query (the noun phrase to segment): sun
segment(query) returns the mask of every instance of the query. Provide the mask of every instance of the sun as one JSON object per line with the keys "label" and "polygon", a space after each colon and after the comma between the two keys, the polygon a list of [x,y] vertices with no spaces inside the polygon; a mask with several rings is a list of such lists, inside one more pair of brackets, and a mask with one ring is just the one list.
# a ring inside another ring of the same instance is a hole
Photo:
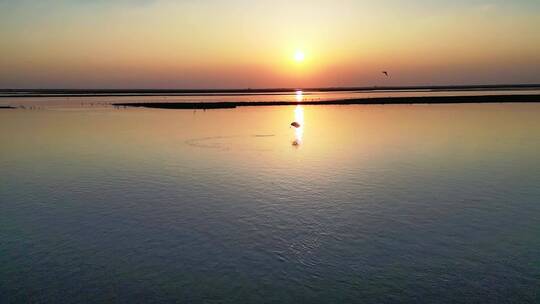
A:
{"label": "sun", "polygon": [[305,55],[303,51],[299,50],[297,50],[294,55],[294,58],[296,62],[301,62],[305,60]]}

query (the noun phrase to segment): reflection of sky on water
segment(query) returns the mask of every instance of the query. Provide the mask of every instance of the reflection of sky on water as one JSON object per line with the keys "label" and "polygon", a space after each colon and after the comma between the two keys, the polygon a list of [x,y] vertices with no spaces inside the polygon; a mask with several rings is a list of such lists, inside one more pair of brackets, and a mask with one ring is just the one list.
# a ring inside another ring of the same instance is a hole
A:
{"label": "reflection of sky on water", "polygon": [[6,105],[44,108],[59,107],[107,107],[112,103],[135,102],[237,102],[251,102],[255,101],[259,102],[272,101],[318,101],[344,99],[385,97],[441,96],[459,96],[521,94],[540,94],[540,90],[509,90],[465,91],[372,91],[354,92],[350,91],[338,92],[327,92],[305,91],[297,90],[299,91],[289,93],[279,92],[263,94],[195,94],[172,96],[106,96],[65,97],[57,96],[58,97],[28,98],[21,97],[13,98],[5,97],[0,99],[0,105]]}
{"label": "reflection of sky on water", "polygon": [[[383,303],[403,298],[403,302],[414,302],[419,294],[429,302],[496,302],[517,290],[516,303],[534,303],[539,276],[538,259],[538,218],[540,214],[540,119],[540,104],[470,104],[466,105],[318,106],[246,107],[201,112],[149,109],[97,109],[78,111],[0,110],[0,227],[1,277],[0,302],[55,301],[70,291],[83,291],[72,302],[104,303],[120,297],[128,302],[175,302],[180,298],[192,303],[208,295],[236,300],[239,293],[250,294],[251,302],[295,302],[287,299],[304,299],[308,302],[356,302],[359,297],[370,295]],[[297,114],[306,116],[310,131],[304,133],[301,148],[290,148],[293,135],[289,125]]]}

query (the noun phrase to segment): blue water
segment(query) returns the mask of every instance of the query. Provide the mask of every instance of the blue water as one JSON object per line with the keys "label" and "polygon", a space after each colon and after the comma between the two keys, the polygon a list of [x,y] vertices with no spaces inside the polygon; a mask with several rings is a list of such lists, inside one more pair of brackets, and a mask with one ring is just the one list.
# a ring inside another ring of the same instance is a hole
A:
{"label": "blue water", "polygon": [[296,134],[288,127],[295,115],[294,107],[247,108],[215,111],[135,110],[100,109],[71,111],[49,110],[8,110],[0,112],[0,303],[156,303],[161,302],[208,303],[539,303],[540,293],[540,105],[481,105],[304,107],[305,126],[301,146],[291,145]]}

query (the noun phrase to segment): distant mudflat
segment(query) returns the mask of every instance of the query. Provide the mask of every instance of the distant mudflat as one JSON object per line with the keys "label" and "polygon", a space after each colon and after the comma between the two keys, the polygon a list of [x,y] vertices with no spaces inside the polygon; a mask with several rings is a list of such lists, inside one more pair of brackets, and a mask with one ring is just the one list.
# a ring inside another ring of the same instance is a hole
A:
{"label": "distant mudflat", "polygon": [[129,103],[114,103],[113,106],[124,107],[138,107],[168,109],[224,109],[240,107],[267,106],[313,105],[369,105],[402,104],[451,104],[474,103],[533,103],[540,102],[540,95],[537,94],[533,95],[497,95],[475,96],[433,96],[411,97],[391,97],[371,98],[351,99],[316,101],[279,101],[257,102],[193,102],[151,102]]}
{"label": "distant mudflat", "polygon": [[356,87],[338,87],[292,88],[224,89],[0,89],[0,98],[35,97],[120,97],[149,96],[182,96],[217,95],[221,96],[226,95],[230,96],[251,94],[276,95],[282,95],[293,94],[297,91],[312,92],[384,92],[392,91],[397,92],[424,91],[436,92],[455,91],[494,91],[517,90],[540,90],[540,84],[500,84],[496,85],[447,85],[431,86],[427,85],[421,86],[378,86]]}

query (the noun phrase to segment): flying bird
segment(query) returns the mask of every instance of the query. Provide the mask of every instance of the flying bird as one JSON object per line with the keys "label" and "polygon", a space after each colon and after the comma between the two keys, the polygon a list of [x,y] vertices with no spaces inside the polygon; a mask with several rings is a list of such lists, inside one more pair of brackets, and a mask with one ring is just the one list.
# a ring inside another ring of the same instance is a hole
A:
{"label": "flying bird", "polygon": [[389,75],[387,71],[382,71],[382,75],[383,74],[387,77],[389,77]]}

